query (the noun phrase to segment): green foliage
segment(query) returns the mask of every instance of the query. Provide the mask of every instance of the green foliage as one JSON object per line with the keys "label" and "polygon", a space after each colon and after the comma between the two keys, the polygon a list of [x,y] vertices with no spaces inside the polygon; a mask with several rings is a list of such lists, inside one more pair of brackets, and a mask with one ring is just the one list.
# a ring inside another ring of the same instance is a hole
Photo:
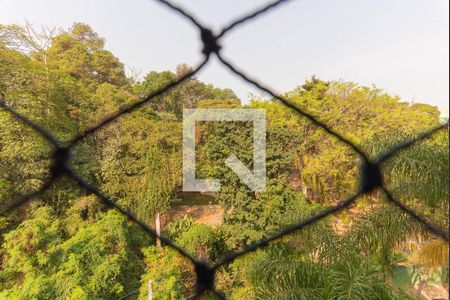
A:
{"label": "green foliage", "polygon": [[150,246],[142,250],[144,254],[147,271],[142,277],[141,283],[142,282],[138,299],[143,300],[147,299],[148,286],[149,280],[152,283],[153,299],[159,300],[180,299],[182,298],[184,292],[191,290],[192,292],[194,282],[192,276],[193,268],[191,264],[184,259],[170,247],[160,247]]}
{"label": "green foliage", "polygon": [[50,145],[32,130],[26,127],[4,111],[0,111],[0,168],[2,171],[0,174],[0,200],[1,206],[10,204],[11,199],[28,194],[38,189],[49,175],[50,160],[48,158],[51,150]]}
{"label": "green foliage", "polygon": [[90,107],[84,108],[88,111],[95,112],[95,114],[90,115],[88,122],[94,122],[103,119],[110,114],[120,110],[120,108],[137,100],[137,97],[128,91],[121,88],[115,85],[108,83],[101,83],[97,88],[92,98],[94,100],[89,103]]}
{"label": "green foliage", "polygon": [[318,205],[309,205],[301,193],[294,192],[286,188],[286,182],[279,180],[271,180],[268,184],[267,189],[256,197],[252,194],[242,189],[235,194],[221,194],[222,199],[228,208],[224,216],[225,224],[223,228],[227,243],[230,248],[234,248],[250,244],[255,241],[265,238],[287,226],[293,224],[317,211]]}
{"label": "green foliage", "polygon": [[[24,299],[53,299],[57,298],[76,299],[80,297],[88,299],[97,298],[109,299],[118,297],[124,294],[130,289],[138,285],[138,278],[142,267],[140,255],[136,251],[139,247],[148,243],[146,236],[137,229],[136,225],[129,224],[124,217],[114,211],[103,214],[96,222],[86,222],[79,220],[78,228],[66,228],[64,220],[58,219],[49,207],[42,207],[35,211],[32,218],[23,222],[14,230],[5,235],[5,241],[2,248],[4,252],[4,264],[1,277],[3,288],[0,297]],[[72,227],[75,220],[72,214],[68,220]]]}
{"label": "green foliage", "polygon": [[326,299],[356,299],[360,300],[367,299],[407,299],[409,298],[407,293],[392,286],[384,281],[383,275],[380,271],[373,268],[367,261],[363,261],[356,258],[356,261],[346,260],[333,265],[327,275],[325,280],[324,295]]}
{"label": "green foliage", "polygon": [[4,99],[16,110],[41,125],[62,140],[66,140],[78,131],[81,119],[80,110],[80,106],[85,96],[82,86],[67,74],[53,68],[50,68],[42,62],[33,60],[18,52],[0,47],[0,98]]}
{"label": "green foliage", "polygon": [[[224,163],[231,153],[235,155],[251,170],[253,166],[253,125],[249,122],[200,122],[196,133],[198,177],[222,179],[222,189],[215,197],[224,210],[224,223],[219,229],[196,223],[187,216],[172,223],[164,230],[168,236],[195,256],[211,261],[218,261],[228,249],[239,250],[313,214],[354,192],[357,187],[359,161],[351,149],[315,125],[274,100],[253,99],[249,105],[243,106],[232,90],[218,88],[192,77],[131,113],[120,117],[75,146],[71,163],[76,172],[148,223],[153,223],[154,214],[168,212],[181,185],[182,129],[180,119],[183,108],[262,108],[267,113],[267,189],[263,192],[251,192]],[[66,178],[54,182],[52,188],[16,213],[0,218],[1,248],[0,299],[118,299],[139,288],[139,299],[146,299],[148,283],[152,282],[155,299],[191,298],[195,281],[192,264],[170,248],[150,246],[149,238],[116,211],[110,210]],[[364,213],[358,218],[348,216],[344,230],[337,232],[331,218],[320,221],[241,258],[219,270],[218,279],[232,299],[404,299],[408,297],[393,284],[393,266],[412,251],[405,242],[429,238],[417,223],[396,209],[379,203],[383,196],[374,192],[356,207]],[[188,65],[179,65],[176,71],[149,72],[142,82],[135,82],[125,76],[123,64],[110,52],[104,49],[105,41],[86,24],[76,23],[67,31],[61,31],[43,47],[27,34],[26,28],[14,25],[0,25],[0,98],[17,111],[43,127],[64,142],[124,107],[193,71]],[[313,77],[286,95],[288,100],[364,149],[373,158],[385,152],[399,141],[433,127],[439,122],[437,109],[428,105],[404,103],[375,87],[366,87],[344,82],[326,82]],[[448,130],[401,152],[383,164],[384,179],[397,197],[443,227],[448,227]],[[49,176],[51,146],[35,132],[16,120],[4,110],[0,112],[0,209],[13,199],[37,191]],[[431,243],[419,252],[423,257],[420,264],[435,267],[448,259],[446,243]],[[368,203],[376,204],[368,211]]]}
{"label": "green foliage", "polygon": [[[151,246],[142,249],[145,257],[146,272],[141,279],[141,287],[138,299],[147,299],[148,283],[152,282],[153,299],[180,299],[193,295],[195,281],[193,264],[174,250],[169,247],[163,247]],[[174,222],[169,226],[169,230],[174,230],[179,227],[184,232],[178,232],[170,238],[175,238],[176,243],[194,255],[209,260],[214,260],[224,253],[225,247],[220,235],[217,231],[206,225],[202,224],[192,224],[192,220],[186,217]]]}
{"label": "green foliage", "polygon": [[169,238],[174,239],[172,240],[177,240],[183,235],[193,226],[194,222],[194,220],[190,217],[186,215],[182,216],[184,217],[175,220],[169,224],[167,226],[165,230],[167,233]]}
{"label": "green foliage", "polygon": [[[448,166],[449,162],[448,129],[436,134],[429,138],[402,151],[393,157],[388,159],[383,165],[383,171],[389,188],[395,197],[421,213],[438,225],[443,228],[448,228],[448,221],[449,177]],[[390,135],[381,137],[377,136],[371,144],[373,152],[380,152],[385,151],[400,141],[405,140],[409,137],[394,132]]]}
{"label": "green foliage", "polygon": [[280,126],[269,127],[267,135],[266,165],[267,169],[267,189],[261,193],[255,193],[249,190],[241,181],[236,174],[227,167],[224,162],[232,153],[251,169],[253,157],[252,125],[248,122],[216,122],[202,127],[199,139],[197,171],[200,178],[221,178],[221,190],[218,194],[218,201],[225,206],[224,220],[225,224],[223,228],[227,244],[231,248],[238,248],[263,238],[300,219],[309,215],[316,208],[307,204],[303,195],[290,189],[287,180],[295,153],[285,151],[285,149],[295,145],[299,137]]}
{"label": "green foliage", "polygon": [[[252,299],[360,299],[407,299],[410,297],[405,292],[391,285],[384,280],[383,273],[375,266],[357,256],[348,257],[344,260],[339,260],[329,264],[324,264],[307,257],[303,257],[293,249],[279,244],[270,247],[266,250],[260,250],[246,258],[240,259],[234,263],[234,268],[238,268],[241,275],[241,284],[247,285],[247,295]],[[243,287],[236,289],[237,294],[232,294],[232,299],[236,299]]]}
{"label": "green foliage", "polygon": [[222,100],[202,100],[197,103],[197,108],[207,108],[211,109],[216,108],[224,108],[228,109],[237,108],[242,108],[241,104],[239,99],[235,99],[221,98],[217,98]]}
{"label": "green foliage", "polygon": [[52,44],[48,51],[48,63],[55,66],[64,72],[83,82],[86,86],[104,83],[110,83],[119,86],[126,84],[126,78],[124,73],[123,64],[110,52],[103,49],[104,44],[104,40],[97,35],[88,25],[80,23],[75,23],[69,31],[60,34],[52,39]]}
{"label": "green foliage", "polygon": [[[195,108],[199,102],[203,100],[222,100],[227,99],[239,101],[233,91],[229,89],[223,89],[217,88],[210,84],[206,84],[193,77],[187,79],[180,84],[163,94],[153,98],[150,106],[157,111],[164,111],[172,113],[179,118],[181,117],[183,108]],[[142,82],[135,86],[136,92],[142,97],[147,97],[158,90],[192,71],[192,68],[184,64],[177,66],[176,74],[169,71],[157,72],[153,71],[148,73]]]}
{"label": "green foliage", "polygon": [[181,183],[181,127],[179,123],[166,120],[157,120],[145,115],[138,114],[124,117],[116,123],[101,132],[96,138],[98,145],[95,150],[100,167],[98,175],[98,181],[105,192],[136,213],[142,219],[149,220],[158,212],[164,212],[168,207],[171,201],[175,196],[175,188]]}
{"label": "green foliage", "polygon": [[204,224],[195,224],[190,227],[190,229],[182,235],[178,241],[179,245],[185,249],[189,252],[197,256],[206,260],[207,259],[214,261],[221,257],[226,251],[226,248],[222,239],[219,232]]}
{"label": "green foliage", "polygon": [[[359,220],[344,237],[342,242],[347,248],[352,247],[369,256],[373,256],[388,275],[392,273],[393,262],[396,262],[395,256],[397,250],[408,238],[413,240],[418,239],[420,235],[425,233],[424,228],[409,216],[396,207],[389,205],[382,205],[362,215]],[[345,256],[346,252],[341,253]]]}
{"label": "green foliage", "polygon": [[[41,126],[63,142],[68,140],[85,127],[84,123],[88,120],[86,108],[89,97],[82,85],[69,75],[53,67],[48,66],[45,62],[31,58],[24,54],[7,48],[0,45],[0,98],[6,101],[9,106],[18,112]],[[49,175],[51,148],[48,142],[33,130],[19,122],[11,115],[4,111],[0,111],[0,167],[2,171],[0,175],[1,186],[0,201],[2,205],[17,197],[27,195],[41,187]],[[49,203],[55,201],[50,194],[45,200]],[[63,189],[69,188],[73,184],[69,183]]]}
{"label": "green foliage", "polygon": [[[314,77],[303,85],[286,94],[289,101],[316,118],[360,147],[366,148],[368,142],[376,135],[388,135],[395,131],[404,134],[416,134],[438,125],[439,121],[439,113],[437,108],[426,105],[411,105],[401,102],[398,97],[393,97],[375,87],[363,87],[353,83],[337,82],[324,82]],[[300,134],[301,142],[294,148],[298,154],[296,161],[301,177],[302,186],[307,190],[310,197],[323,201],[335,198],[339,199],[344,198],[357,189],[357,167],[359,163],[351,149],[343,144],[315,125],[285,108],[276,109],[272,106],[281,106],[281,104],[265,104],[271,108],[267,111],[271,122],[278,119],[276,114],[280,112],[283,117],[277,123],[283,125]]]}

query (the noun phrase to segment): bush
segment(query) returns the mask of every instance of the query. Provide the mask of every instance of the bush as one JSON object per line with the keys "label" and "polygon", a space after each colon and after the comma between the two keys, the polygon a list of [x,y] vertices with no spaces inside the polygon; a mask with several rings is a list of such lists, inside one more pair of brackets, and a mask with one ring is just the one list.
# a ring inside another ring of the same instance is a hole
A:
{"label": "bush", "polygon": [[221,238],[219,233],[215,230],[207,225],[203,224],[195,224],[184,234],[183,234],[179,240],[179,245],[189,252],[199,257],[213,261],[219,258],[226,250],[225,244]]}
{"label": "bush", "polygon": [[193,225],[193,219],[190,217],[186,215],[185,214],[182,218],[178,219],[177,219],[172,222],[167,226],[166,233],[170,239],[175,240],[179,239],[182,235],[188,231]]}
{"label": "bush", "polygon": [[151,281],[153,294],[154,299],[181,299],[183,294],[190,286],[189,280],[186,280],[186,273],[192,272],[187,261],[180,257],[178,253],[169,247],[163,247],[149,246],[149,247],[142,249],[145,259],[144,258],[147,268],[147,272],[142,276],[140,292],[138,299],[147,299],[148,286],[148,282]]}

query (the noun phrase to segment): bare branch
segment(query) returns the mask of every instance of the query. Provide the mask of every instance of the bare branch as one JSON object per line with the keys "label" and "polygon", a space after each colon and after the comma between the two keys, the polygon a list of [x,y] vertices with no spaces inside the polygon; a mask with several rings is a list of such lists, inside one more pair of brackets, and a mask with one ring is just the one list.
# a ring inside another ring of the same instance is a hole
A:
{"label": "bare branch", "polygon": [[55,27],[46,27],[42,26],[38,32],[34,27],[33,24],[28,21],[26,21],[24,26],[14,24],[12,25],[0,25],[0,43],[2,43],[8,48],[19,51],[28,55],[34,55],[39,59],[46,62],[46,52],[50,46],[53,38],[60,31]]}

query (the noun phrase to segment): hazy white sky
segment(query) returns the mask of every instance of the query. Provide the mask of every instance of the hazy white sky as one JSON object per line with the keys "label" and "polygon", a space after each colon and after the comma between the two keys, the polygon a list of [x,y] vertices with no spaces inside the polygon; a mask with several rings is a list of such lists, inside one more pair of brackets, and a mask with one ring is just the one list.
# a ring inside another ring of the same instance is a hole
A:
{"label": "hazy white sky", "polygon": [[[343,80],[357,82],[364,85],[374,84],[409,101],[424,102],[448,108],[449,94],[449,2],[445,0],[293,0],[288,3],[230,33],[222,42],[224,55],[248,73],[280,92],[288,91],[314,74],[325,80]],[[44,25],[68,28],[74,22],[86,22],[108,41],[106,46],[127,65],[140,69],[145,73],[151,70],[174,70],[179,62],[194,65],[202,58],[198,32],[190,23],[164,7],[151,0],[0,0],[0,24],[23,23],[27,19],[37,26]],[[260,0],[180,0],[172,2],[180,4],[195,15],[205,24],[217,31],[234,18],[269,1]],[[230,87],[246,102],[248,92],[259,93],[229,73],[215,59],[199,74],[200,79],[221,87]]]}

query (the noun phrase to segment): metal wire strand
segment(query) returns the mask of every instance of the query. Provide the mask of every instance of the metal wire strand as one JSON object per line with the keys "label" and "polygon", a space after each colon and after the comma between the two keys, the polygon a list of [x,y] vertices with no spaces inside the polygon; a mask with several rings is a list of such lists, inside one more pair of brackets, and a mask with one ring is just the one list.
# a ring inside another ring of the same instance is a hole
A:
{"label": "metal wire strand", "polygon": [[24,124],[31,128],[38,133],[48,141],[55,147],[59,147],[60,145],[59,141],[50,133],[47,131],[42,127],[19,113],[7,104],[5,100],[4,99],[0,99],[0,107],[2,108],[10,114],[15,118]]}
{"label": "metal wire strand", "polygon": [[412,209],[400,201],[394,198],[390,191],[386,189],[383,185],[382,189],[388,200],[398,207],[414,219],[420,223],[424,226],[425,226],[428,231],[440,237],[446,241],[448,244],[449,240],[449,237],[447,232],[436,226],[430,222],[425,218],[422,216],[418,214]]}
{"label": "metal wire strand", "polygon": [[200,262],[193,257],[193,256],[183,249],[175,244],[169,239],[161,235],[159,235],[148,225],[137,217],[128,209],[123,207],[116,202],[112,200],[106,195],[96,187],[87,182],[78,175],[72,169],[68,168],[67,171],[68,176],[74,179],[77,184],[94,194],[107,206],[115,209],[125,216],[130,220],[137,224],[152,237],[160,239],[163,243],[172,248],[188,259],[196,265]]}
{"label": "metal wire strand", "polygon": [[234,21],[230,24],[224,28],[222,30],[219,34],[218,37],[219,38],[223,36],[234,28],[240,25],[261,15],[272,10],[276,7],[286,3],[290,1],[291,0],[277,0],[263,7],[256,10],[252,13],[249,14]]}
{"label": "metal wire strand", "polygon": [[217,53],[217,56],[222,63],[232,72],[241,78],[245,81],[251,84],[279,101],[287,107],[291,109],[300,115],[306,118],[310,121],[317,126],[321,128],[338,139],[342,142],[351,147],[363,160],[368,161],[369,160],[365,153],[361,150],[349,140],[341,135],[325,124],[318,120],[310,114],[302,110],[279,95],[267,87],[255,80],[251,78],[242,71],[237,69],[233,64],[228,61],[221,55]]}
{"label": "metal wire strand", "polygon": [[334,206],[328,208],[319,213],[312,216],[304,220],[274,234],[271,237],[263,239],[243,249],[243,250],[229,255],[220,260],[214,267],[216,269],[235,260],[237,258],[243,255],[254,251],[261,248],[268,246],[270,242],[295,232],[307,226],[315,223],[323,219],[348,207],[355,202],[358,197],[364,193],[359,192],[354,195],[343,201]]}
{"label": "metal wire strand", "polygon": [[147,103],[152,99],[165,93],[180,84],[184,81],[198,73],[209,61],[209,54],[198,66],[175,81],[168,84],[162,88],[152,93],[146,97],[141,99],[136,102],[122,108],[118,110],[118,111],[107,117],[94,126],[86,130],[71,140],[69,147],[71,147],[87,136],[92,134],[99,129],[105,126],[115,120],[119,117],[125,114],[130,113],[135,110],[139,108],[146,103]]}

